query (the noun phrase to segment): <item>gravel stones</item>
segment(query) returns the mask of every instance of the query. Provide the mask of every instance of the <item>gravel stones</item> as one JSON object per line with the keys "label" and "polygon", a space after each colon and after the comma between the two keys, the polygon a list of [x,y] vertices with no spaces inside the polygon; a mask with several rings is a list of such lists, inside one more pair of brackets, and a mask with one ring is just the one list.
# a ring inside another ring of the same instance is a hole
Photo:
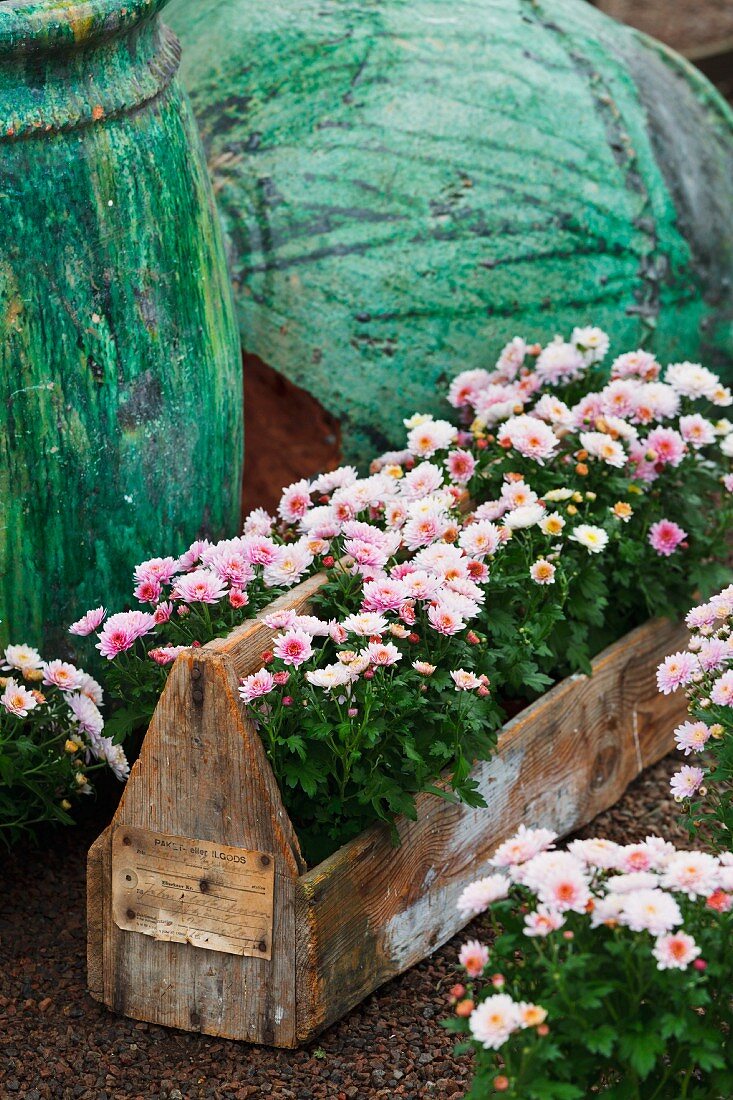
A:
{"label": "gravel stones", "polygon": [[[85,867],[87,847],[105,825],[105,817],[98,811],[95,819],[72,829],[41,834],[39,847],[20,846],[10,855],[0,855],[4,893],[0,916],[0,1096],[28,1100],[306,1100],[413,1100],[464,1096],[471,1076],[471,1057],[453,1055],[454,1040],[439,1023],[447,1015],[447,991],[458,978],[455,954],[466,936],[485,936],[489,925],[480,918],[436,954],[380,990],[307,1047],[297,1051],[274,1050],[170,1030],[116,1016],[87,996],[85,981]],[[678,762],[673,756],[643,774],[614,808],[602,815],[580,835],[602,834],[624,843],[658,831],[684,847],[687,837],[668,789],[668,779]]]}

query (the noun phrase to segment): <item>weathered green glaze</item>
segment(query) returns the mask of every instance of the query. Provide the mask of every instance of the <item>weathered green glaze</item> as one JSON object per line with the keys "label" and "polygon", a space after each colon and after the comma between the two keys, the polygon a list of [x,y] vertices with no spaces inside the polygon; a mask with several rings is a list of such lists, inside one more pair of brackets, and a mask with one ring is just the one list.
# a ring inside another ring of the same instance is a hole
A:
{"label": "weathered green glaze", "polygon": [[37,0],[31,3],[0,3],[0,599],[0,636],[37,643],[53,640],[73,617],[99,602],[117,610],[130,598],[132,564],[151,555],[176,552],[201,532],[219,534],[237,523],[242,447],[241,369],[236,328],[219,227],[190,106],[177,80],[179,43],[156,15],[166,0]]}
{"label": "weathered green glaze", "polygon": [[679,57],[576,0],[174,0],[167,15],[184,42],[184,69],[223,213],[244,346],[313,394],[342,421],[348,457],[364,457],[403,438],[402,416],[436,407],[436,392],[458,369],[490,364],[503,343],[515,333],[542,339],[581,323],[598,323],[611,331],[616,351],[633,348],[649,336],[662,357],[697,358],[727,370],[733,360],[733,115],[711,86]]}

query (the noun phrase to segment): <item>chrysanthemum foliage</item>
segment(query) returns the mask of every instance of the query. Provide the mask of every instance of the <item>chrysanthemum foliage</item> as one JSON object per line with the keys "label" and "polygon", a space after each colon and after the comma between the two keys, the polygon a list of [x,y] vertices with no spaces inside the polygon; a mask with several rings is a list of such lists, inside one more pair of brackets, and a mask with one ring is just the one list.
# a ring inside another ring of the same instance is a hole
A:
{"label": "chrysanthemum foliage", "polygon": [[129,770],[123,748],[104,733],[104,721],[100,708],[104,693],[96,680],[82,669],[62,660],[44,661],[38,651],[26,645],[8,645],[0,661],[0,838],[10,843],[33,825],[49,821],[71,822],[70,811],[79,797],[93,792],[89,780],[96,771],[109,767],[119,780],[126,779]]}
{"label": "chrysanthemum foliage", "polygon": [[729,947],[733,916],[733,852],[723,852],[717,857],[698,851],[680,851],[659,836],[624,846],[603,839],[575,840],[564,850],[554,850],[554,835],[543,829],[522,829],[494,853],[493,873],[468,886],[457,903],[465,917],[489,911],[493,938],[488,945],[477,939],[466,941],[459,954],[464,979],[450,991],[455,1016],[446,1025],[467,1037],[462,1049],[475,1051],[475,1076],[468,1098],[482,1100],[500,1093],[513,1100],[581,1100],[597,1095],[613,1100],[680,1100],[685,1097],[721,1098],[733,1095],[733,1007],[730,997],[733,963]]}

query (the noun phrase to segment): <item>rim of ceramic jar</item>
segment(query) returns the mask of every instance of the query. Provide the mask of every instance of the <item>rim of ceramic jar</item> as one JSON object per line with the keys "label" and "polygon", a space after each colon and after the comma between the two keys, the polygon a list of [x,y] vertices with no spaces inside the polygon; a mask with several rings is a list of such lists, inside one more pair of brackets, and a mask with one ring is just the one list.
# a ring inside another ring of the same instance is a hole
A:
{"label": "rim of ceramic jar", "polygon": [[57,48],[69,49],[91,41],[116,35],[155,15],[167,4],[169,0],[0,0],[0,53],[17,52],[35,52]]}

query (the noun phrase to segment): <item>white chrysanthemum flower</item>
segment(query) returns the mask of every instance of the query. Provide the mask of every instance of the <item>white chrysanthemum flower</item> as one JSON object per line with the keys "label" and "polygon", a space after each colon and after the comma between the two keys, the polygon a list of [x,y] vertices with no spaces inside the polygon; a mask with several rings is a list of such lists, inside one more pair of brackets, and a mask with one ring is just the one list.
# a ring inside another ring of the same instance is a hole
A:
{"label": "white chrysanthemum flower", "polygon": [[569,537],[587,549],[590,553],[598,553],[602,552],[608,543],[609,537],[606,531],[599,527],[587,524],[580,524],[573,531]]}
{"label": "white chrysanthemum flower", "polygon": [[494,874],[471,883],[464,888],[457,902],[457,909],[463,918],[471,918],[485,911],[491,904],[508,896],[511,883],[507,877],[499,874]]}

